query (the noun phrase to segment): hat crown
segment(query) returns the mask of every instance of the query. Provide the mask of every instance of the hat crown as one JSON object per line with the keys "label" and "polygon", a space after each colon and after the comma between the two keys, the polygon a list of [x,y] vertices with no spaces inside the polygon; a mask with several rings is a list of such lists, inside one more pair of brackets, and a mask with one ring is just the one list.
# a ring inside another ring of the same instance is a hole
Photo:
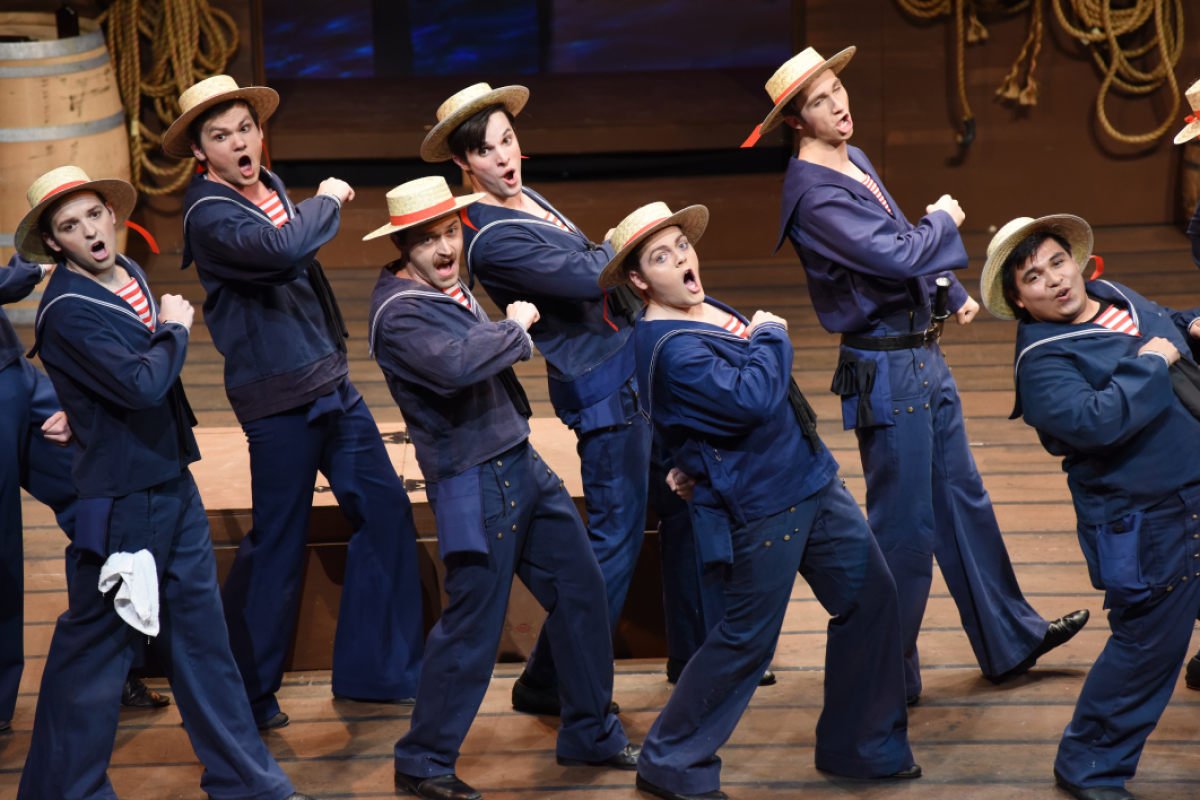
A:
{"label": "hat crown", "polygon": [[420,212],[454,199],[445,178],[438,176],[432,176],[414,180],[391,189],[386,195],[389,213],[393,217],[402,217]]}
{"label": "hat crown", "polygon": [[1198,80],[1187,90],[1186,97],[1190,105],[1193,112],[1200,112],[1200,80]]}
{"label": "hat crown", "polygon": [[671,216],[673,213],[664,202],[654,202],[640,208],[635,211],[622,220],[614,230],[611,241],[616,252],[624,249],[627,243],[645,228]]}
{"label": "hat crown", "polygon": [[197,105],[216,95],[236,91],[240,88],[234,79],[226,75],[217,75],[194,84],[178,98],[182,113],[186,113]]}
{"label": "hat crown", "polygon": [[486,83],[479,83],[468,87],[451,96],[437,110],[436,115],[439,122],[473,100],[492,91],[492,87]]}
{"label": "hat crown", "polygon": [[83,170],[74,166],[64,166],[53,170],[39,177],[29,188],[27,192],[27,199],[31,208],[37,207],[46,197],[67,186],[90,182],[91,180]]}
{"label": "hat crown", "polygon": [[766,84],[766,89],[773,102],[777,103],[793,84],[824,64],[825,60],[814,48],[809,47],[786,62],[773,74]]}
{"label": "hat crown", "polygon": [[1014,232],[1020,228],[1035,222],[1034,218],[1028,217],[1018,217],[1010,221],[1000,228],[989,243],[987,250],[987,256],[990,258],[995,252],[997,247],[1011,236]]}

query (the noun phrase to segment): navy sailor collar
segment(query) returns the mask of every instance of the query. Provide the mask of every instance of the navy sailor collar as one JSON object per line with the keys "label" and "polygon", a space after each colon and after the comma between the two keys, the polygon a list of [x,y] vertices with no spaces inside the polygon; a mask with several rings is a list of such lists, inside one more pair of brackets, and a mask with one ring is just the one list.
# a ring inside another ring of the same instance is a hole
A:
{"label": "navy sailor collar", "polygon": [[[148,336],[154,334],[128,302],[90,278],[76,273],[67,268],[61,260],[48,282],[38,308],[35,320],[35,344],[26,356],[32,358],[40,349],[43,324],[50,308],[61,301],[73,299],[91,303],[114,315],[114,319],[131,321]],[[116,260],[138,284],[149,305],[153,320],[158,318],[158,308],[143,272],[123,254],[117,253]]]}
{"label": "navy sailor collar", "polygon": [[438,302],[447,302],[452,304],[463,312],[471,314],[482,323],[488,321],[486,314],[477,300],[464,283],[460,277],[457,285],[471,304],[470,309],[446,293],[423,283],[394,275],[388,268],[384,267],[372,292],[372,305],[368,341],[369,356],[374,357],[374,347],[376,334],[384,311],[393,301],[409,298]]}
{"label": "navy sailor collar", "polygon": [[[878,198],[861,182],[828,167],[799,159],[794,154],[789,160],[783,188],[780,232],[772,254],[777,253],[786,238],[789,225],[796,207],[805,193],[814,186],[825,185],[838,186],[869,200],[878,206],[883,213],[888,213],[879,202]],[[875,182],[887,201],[891,211],[891,217],[897,221],[906,221],[899,208],[865,155],[859,148],[848,145],[847,150],[850,161]]]}

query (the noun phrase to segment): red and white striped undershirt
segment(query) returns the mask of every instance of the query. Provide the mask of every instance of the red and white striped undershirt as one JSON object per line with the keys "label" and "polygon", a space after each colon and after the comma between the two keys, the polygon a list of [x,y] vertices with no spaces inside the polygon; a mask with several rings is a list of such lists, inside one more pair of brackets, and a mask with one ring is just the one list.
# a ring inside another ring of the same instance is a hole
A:
{"label": "red and white striped undershirt", "polygon": [[557,216],[551,212],[547,211],[544,215],[544,219],[554,224],[564,230],[570,230],[568,226]]}
{"label": "red and white striped undershirt", "polygon": [[155,322],[152,315],[149,304],[136,279],[132,279],[124,286],[115,293],[128,303],[138,315],[142,322],[148,326],[152,332],[155,328]]}
{"label": "red and white striped undershirt", "polygon": [[1140,333],[1128,310],[1120,308],[1115,305],[1110,305],[1099,314],[1093,321],[1094,323],[1115,331],[1140,337]]}
{"label": "red and white striped undershirt", "polygon": [[872,192],[890,214],[891,210],[877,183],[868,175],[865,173],[861,181],[866,188]]}
{"label": "red and white striped undershirt", "polygon": [[729,320],[722,326],[725,330],[735,334],[742,338],[748,338],[747,333],[748,328],[743,322],[734,315],[730,315]]}
{"label": "red and white striped undershirt", "polygon": [[442,290],[443,293],[455,300],[469,310],[471,310],[471,304],[469,299],[463,291],[460,285],[456,284],[453,286]]}
{"label": "red and white striped undershirt", "polygon": [[272,191],[266,200],[260,204],[256,204],[269,218],[274,225],[278,228],[283,226],[289,219],[286,209],[276,191]]}

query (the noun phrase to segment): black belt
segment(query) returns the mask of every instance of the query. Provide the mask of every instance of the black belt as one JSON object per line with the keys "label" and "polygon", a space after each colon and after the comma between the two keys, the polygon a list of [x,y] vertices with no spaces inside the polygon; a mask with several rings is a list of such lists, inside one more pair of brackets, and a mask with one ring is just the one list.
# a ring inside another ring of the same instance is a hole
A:
{"label": "black belt", "polygon": [[871,351],[895,351],[923,347],[927,347],[938,338],[933,326],[928,331],[896,336],[879,337],[842,335],[841,344],[850,348]]}

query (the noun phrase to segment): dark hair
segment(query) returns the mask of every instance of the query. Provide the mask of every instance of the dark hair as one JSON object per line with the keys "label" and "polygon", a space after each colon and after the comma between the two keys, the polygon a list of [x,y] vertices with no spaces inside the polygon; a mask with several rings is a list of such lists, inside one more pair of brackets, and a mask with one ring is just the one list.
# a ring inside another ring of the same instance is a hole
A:
{"label": "dark hair", "polygon": [[1017,270],[1033,257],[1047,240],[1052,240],[1069,254],[1073,254],[1071,246],[1061,235],[1048,231],[1040,231],[1031,234],[1017,244],[1001,266],[1001,281],[1002,291],[1006,302],[1018,320],[1029,322],[1035,321],[1026,309],[1020,307],[1016,304],[1019,294],[1016,283],[1017,277]]}
{"label": "dark hair", "polygon": [[491,116],[498,111],[504,113],[510,125],[514,124],[514,118],[512,114],[503,103],[495,103],[480,110],[470,117],[451,132],[448,136],[446,142],[449,149],[455,157],[465,160],[468,153],[479,149],[484,145],[486,138],[486,132]]}
{"label": "dark hair", "polygon": [[238,105],[246,107],[255,125],[259,126],[258,112],[252,104],[246,100],[239,98],[235,98],[215,104],[198,115],[188,126],[188,133],[189,139],[203,150],[201,139],[201,134],[206,123],[215,118],[222,115]]}

